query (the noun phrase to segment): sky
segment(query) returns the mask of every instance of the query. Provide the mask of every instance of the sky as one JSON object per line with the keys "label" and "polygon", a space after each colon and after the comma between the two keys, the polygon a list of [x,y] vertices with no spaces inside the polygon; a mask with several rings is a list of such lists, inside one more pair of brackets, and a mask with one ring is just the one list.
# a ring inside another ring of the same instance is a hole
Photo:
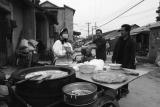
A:
{"label": "sky", "polygon": [[[108,22],[127,10],[128,9],[136,4],[143,0],[48,0],[49,1],[54,4],[58,6],[63,7],[64,4],[76,10],[74,17],[74,30],[77,31],[81,32],[83,37],[87,36],[88,35],[88,27],[87,23],[90,23],[90,30],[89,28],[90,33],[89,34],[92,34],[92,30],[92,26],[97,26],[104,32],[111,31],[109,30],[119,29],[122,24],[131,24],[129,25],[136,24],[142,26],[155,22],[158,15],[156,12],[157,9],[159,5],[160,0],[145,0],[140,4],[129,11],[123,15],[107,24],[101,27],[98,26],[100,26]],[[45,0],[41,0],[41,3],[45,1],[47,0]],[[93,31],[94,34],[96,32],[94,31]]]}

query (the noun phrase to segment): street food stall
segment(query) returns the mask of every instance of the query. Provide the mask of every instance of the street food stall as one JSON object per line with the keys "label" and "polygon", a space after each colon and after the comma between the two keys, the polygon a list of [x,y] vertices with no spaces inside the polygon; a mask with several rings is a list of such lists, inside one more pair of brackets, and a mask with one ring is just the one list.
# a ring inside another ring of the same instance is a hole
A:
{"label": "street food stall", "polygon": [[94,59],[88,62],[89,61],[87,61],[83,63],[71,63],[68,65],[74,68],[76,72],[75,71],[76,77],[76,81],[87,82],[92,83],[96,85],[102,89],[104,90],[102,91],[108,90],[112,90],[116,91],[116,98],[117,102],[121,97],[122,99],[121,87],[125,86],[124,85],[128,84],[137,79],[150,72],[145,70],[139,69],[132,70],[134,69],[121,68],[121,64],[104,63],[102,60]]}
{"label": "street food stall", "polygon": [[[114,64],[104,63],[102,60],[94,59],[83,63],[73,63],[69,62],[65,64],[63,63],[60,65],[52,66],[30,67],[32,68],[23,69],[12,74],[10,79],[12,84],[16,86],[14,90],[9,87],[9,93],[13,100],[14,101],[10,103],[11,107],[16,104],[16,107],[54,107],[78,107],[76,106],[83,107],[105,107],[112,104],[112,107],[119,107],[118,101],[121,96],[121,92],[119,91],[121,87],[144,75],[150,71],[139,70],[141,69],[134,70],[121,68],[121,64]],[[113,94],[116,97],[112,97]]]}

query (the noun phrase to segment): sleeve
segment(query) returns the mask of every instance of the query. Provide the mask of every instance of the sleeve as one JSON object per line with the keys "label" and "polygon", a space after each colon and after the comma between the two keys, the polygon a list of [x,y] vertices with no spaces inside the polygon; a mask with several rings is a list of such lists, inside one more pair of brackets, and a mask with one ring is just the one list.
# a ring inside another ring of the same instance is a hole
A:
{"label": "sleeve", "polygon": [[55,56],[64,56],[66,53],[65,48],[64,50],[62,44],[58,39],[54,44],[52,48],[53,52],[54,52]]}
{"label": "sleeve", "polygon": [[69,42],[69,47],[70,47],[72,52],[73,52],[73,48],[71,44]]}
{"label": "sleeve", "polygon": [[118,53],[117,53],[119,41],[118,39],[113,50],[112,61],[112,63],[115,63],[117,56]]}
{"label": "sleeve", "polygon": [[96,40],[93,40],[92,43],[96,44]]}
{"label": "sleeve", "polygon": [[99,40],[95,40],[94,39],[93,44],[96,44],[97,47],[99,47],[104,44],[106,44],[106,43],[105,39],[97,39]]}
{"label": "sleeve", "polygon": [[131,49],[130,53],[131,51],[131,54],[130,65],[129,64],[130,68],[135,69],[136,68],[135,65],[135,61],[136,49],[136,45],[135,41],[132,41],[131,46],[130,50]]}

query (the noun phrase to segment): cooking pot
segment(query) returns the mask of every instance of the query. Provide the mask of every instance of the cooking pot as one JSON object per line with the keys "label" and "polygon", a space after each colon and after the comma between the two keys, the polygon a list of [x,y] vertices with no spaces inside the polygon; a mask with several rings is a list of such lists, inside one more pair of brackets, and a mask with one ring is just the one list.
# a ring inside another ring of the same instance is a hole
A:
{"label": "cooking pot", "polygon": [[39,67],[33,67],[25,69],[22,69],[18,71],[13,73],[11,76],[11,78],[13,82],[13,84],[18,82],[19,81],[23,80],[28,73],[46,70],[60,70],[66,72],[68,72],[68,75],[66,76],[55,79],[52,79],[46,80],[40,83],[37,82],[37,80],[30,79],[26,81],[20,82],[17,85],[16,83],[15,93],[22,98],[27,102],[34,107],[45,107],[45,106],[53,103],[63,99],[63,96],[62,87],[66,85],[67,84],[75,82],[75,71],[71,67],[53,66],[41,66]]}
{"label": "cooking pot", "polygon": [[[63,90],[64,96],[64,102],[67,104],[74,106],[82,106],[94,103],[97,99],[97,86],[91,83],[85,82],[77,82],[69,84],[65,86],[64,86],[62,90]],[[77,93],[72,93],[74,92],[78,91],[76,92],[80,91],[81,91],[82,92]],[[83,90],[84,92],[84,90],[88,92],[82,93]]]}

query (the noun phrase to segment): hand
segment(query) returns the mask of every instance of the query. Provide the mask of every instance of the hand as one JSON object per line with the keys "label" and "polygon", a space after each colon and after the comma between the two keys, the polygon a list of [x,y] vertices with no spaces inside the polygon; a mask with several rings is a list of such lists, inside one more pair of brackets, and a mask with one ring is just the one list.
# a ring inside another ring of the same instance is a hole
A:
{"label": "hand", "polygon": [[97,46],[94,44],[92,44],[88,47],[92,48],[96,48]]}
{"label": "hand", "polygon": [[84,45],[83,44],[82,49],[85,49],[89,46]]}
{"label": "hand", "polygon": [[67,53],[71,53],[72,52],[70,47],[65,47],[65,49]]}
{"label": "hand", "polygon": [[90,46],[86,48],[86,52],[89,53],[93,50],[92,49]]}

